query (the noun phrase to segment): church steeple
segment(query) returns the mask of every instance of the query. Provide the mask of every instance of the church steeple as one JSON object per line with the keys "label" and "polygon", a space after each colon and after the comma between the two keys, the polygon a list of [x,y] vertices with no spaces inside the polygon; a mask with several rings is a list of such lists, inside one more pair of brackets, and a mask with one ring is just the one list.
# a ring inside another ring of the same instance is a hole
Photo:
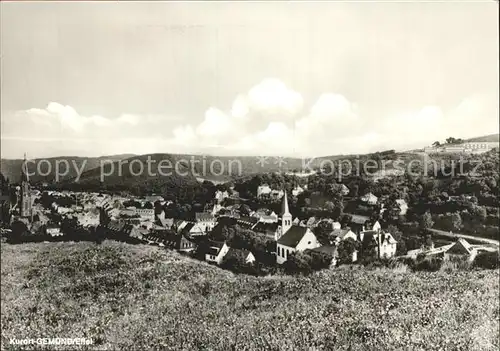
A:
{"label": "church steeple", "polygon": [[21,182],[25,182],[25,181],[29,182],[29,177],[28,173],[29,173],[27,169],[26,153],[24,153],[23,164],[22,162],[21,169]]}
{"label": "church steeple", "polygon": [[288,214],[289,214],[289,208],[288,204],[287,195],[286,191],[284,191],[284,195],[282,205],[282,210],[281,215]]}
{"label": "church steeple", "polygon": [[31,194],[29,180],[29,173],[27,167],[26,154],[24,154],[24,158],[23,163],[21,169],[21,184],[20,189],[19,210],[20,217],[32,217]]}
{"label": "church steeple", "polygon": [[282,212],[281,214],[282,218],[281,235],[285,234],[291,227],[292,225],[292,216],[289,210],[287,195],[286,191],[285,189],[282,205]]}

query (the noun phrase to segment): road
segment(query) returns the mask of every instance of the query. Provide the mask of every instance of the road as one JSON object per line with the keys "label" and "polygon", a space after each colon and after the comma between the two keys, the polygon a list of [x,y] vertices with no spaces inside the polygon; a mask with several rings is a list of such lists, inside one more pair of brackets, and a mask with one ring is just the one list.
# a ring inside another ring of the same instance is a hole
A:
{"label": "road", "polygon": [[472,240],[486,244],[492,244],[490,245],[500,246],[500,242],[497,240],[492,239],[484,238],[468,235],[456,233],[451,233],[447,231],[444,231],[436,229],[429,229],[434,233],[444,236],[454,238],[462,238],[468,240]]}

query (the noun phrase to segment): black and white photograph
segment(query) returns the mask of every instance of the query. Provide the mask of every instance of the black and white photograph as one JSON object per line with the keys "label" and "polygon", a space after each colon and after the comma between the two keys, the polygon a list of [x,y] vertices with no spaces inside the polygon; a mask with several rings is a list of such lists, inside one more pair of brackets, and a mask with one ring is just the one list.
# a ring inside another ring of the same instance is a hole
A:
{"label": "black and white photograph", "polygon": [[492,351],[500,349],[499,44],[499,2],[494,0],[404,1],[0,1],[1,164],[0,171],[1,303],[1,350],[46,350],[369,351]]}

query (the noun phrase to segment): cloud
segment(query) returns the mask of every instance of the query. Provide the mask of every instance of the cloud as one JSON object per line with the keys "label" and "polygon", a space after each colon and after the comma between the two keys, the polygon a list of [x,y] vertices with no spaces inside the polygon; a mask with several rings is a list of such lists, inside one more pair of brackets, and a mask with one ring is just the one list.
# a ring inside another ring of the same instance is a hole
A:
{"label": "cloud", "polygon": [[262,81],[244,93],[237,94],[227,111],[214,106],[208,108],[202,117],[186,116],[190,123],[183,124],[179,119],[164,115],[123,114],[112,119],[98,115],[86,116],[78,113],[73,107],[50,101],[46,108],[33,108],[2,116],[2,155],[21,154],[26,151],[36,155],[45,149],[57,154],[98,155],[120,153],[207,153],[223,155],[260,155],[313,156],[372,152],[389,149],[402,150],[421,147],[450,136],[464,138],[493,133],[497,130],[498,102],[493,96],[481,95],[472,95],[458,102],[455,107],[444,109],[436,104],[398,111],[389,115],[375,117],[359,113],[358,106],[343,95],[336,92],[324,92],[307,108],[301,95],[276,78],[269,78]]}
{"label": "cloud", "polygon": [[273,78],[269,78],[264,80],[259,84],[251,88],[247,96],[247,102],[250,108],[257,111],[278,112],[292,114],[299,112],[303,104],[303,99],[300,93],[294,91],[288,88],[284,83],[277,79]]}

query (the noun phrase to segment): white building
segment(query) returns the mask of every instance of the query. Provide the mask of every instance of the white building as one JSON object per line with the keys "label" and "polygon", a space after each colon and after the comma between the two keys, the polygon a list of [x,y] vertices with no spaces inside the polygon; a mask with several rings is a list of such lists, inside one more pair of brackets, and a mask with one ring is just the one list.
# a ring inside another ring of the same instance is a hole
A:
{"label": "white building", "polygon": [[229,193],[226,191],[222,191],[218,190],[217,192],[216,190],[215,197],[214,195],[215,200],[219,203],[223,201],[225,199],[229,197]]}
{"label": "white building", "polygon": [[257,189],[257,197],[260,197],[264,195],[270,194],[272,190],[267,184],[262,184],[264,185],[260,185]]}
{"label": "white building", "polygon": [[380,230],[368,230],[360,233],[360,241],[362,242],[373,241],[376,245],[376,255],[380,258],[391,258],[395,256],[397,247],[397,242],[390,233],[385,232]]}
{"label": "white building", "polygon": [[362,201],[370,205],[376,205],[378,200],[378,197],[377,197],[373,194],[370,192],[361,197],[361,201]]}
{"label": "white building", "polygon": [[223,243],[213,242],[209,248],[207,253],[205,255],[205,260],[208,262],[215,263],[219,266],[224,257],[227,253],[229,251],[229,247],[225,242]]}
{"label": "white building", "polygon": [[408,205],[404,199],[397,199],[396,202],[398,206],[400,211],[399,214],[400,216],[406,215],[408,209]]}
{"label": "white building", "polygon": [[304,190],[302,187],[301,187],[297,185],[292,191],[292,196],[296,197],[305,191]]}
{"label": "white building", "polygon": [[348,195],[350,191],[348,187],[344,184],[341,184],[341,189],[340,191],[343,196],[344,196]]}
{"label": "white building", "polygon": [[146,220],[149,221],[154,222],[155,218],[154,211],[154,209],[136,209],[137,216],[138,214],[142,220]]}
{"label": "white building", "polygon": [[206,233],[209,232],[215,227],[216,223],[216,219],[212,213],[208,212],[200,212],[195,214],[196,221],[197,225],[202,231]]}

